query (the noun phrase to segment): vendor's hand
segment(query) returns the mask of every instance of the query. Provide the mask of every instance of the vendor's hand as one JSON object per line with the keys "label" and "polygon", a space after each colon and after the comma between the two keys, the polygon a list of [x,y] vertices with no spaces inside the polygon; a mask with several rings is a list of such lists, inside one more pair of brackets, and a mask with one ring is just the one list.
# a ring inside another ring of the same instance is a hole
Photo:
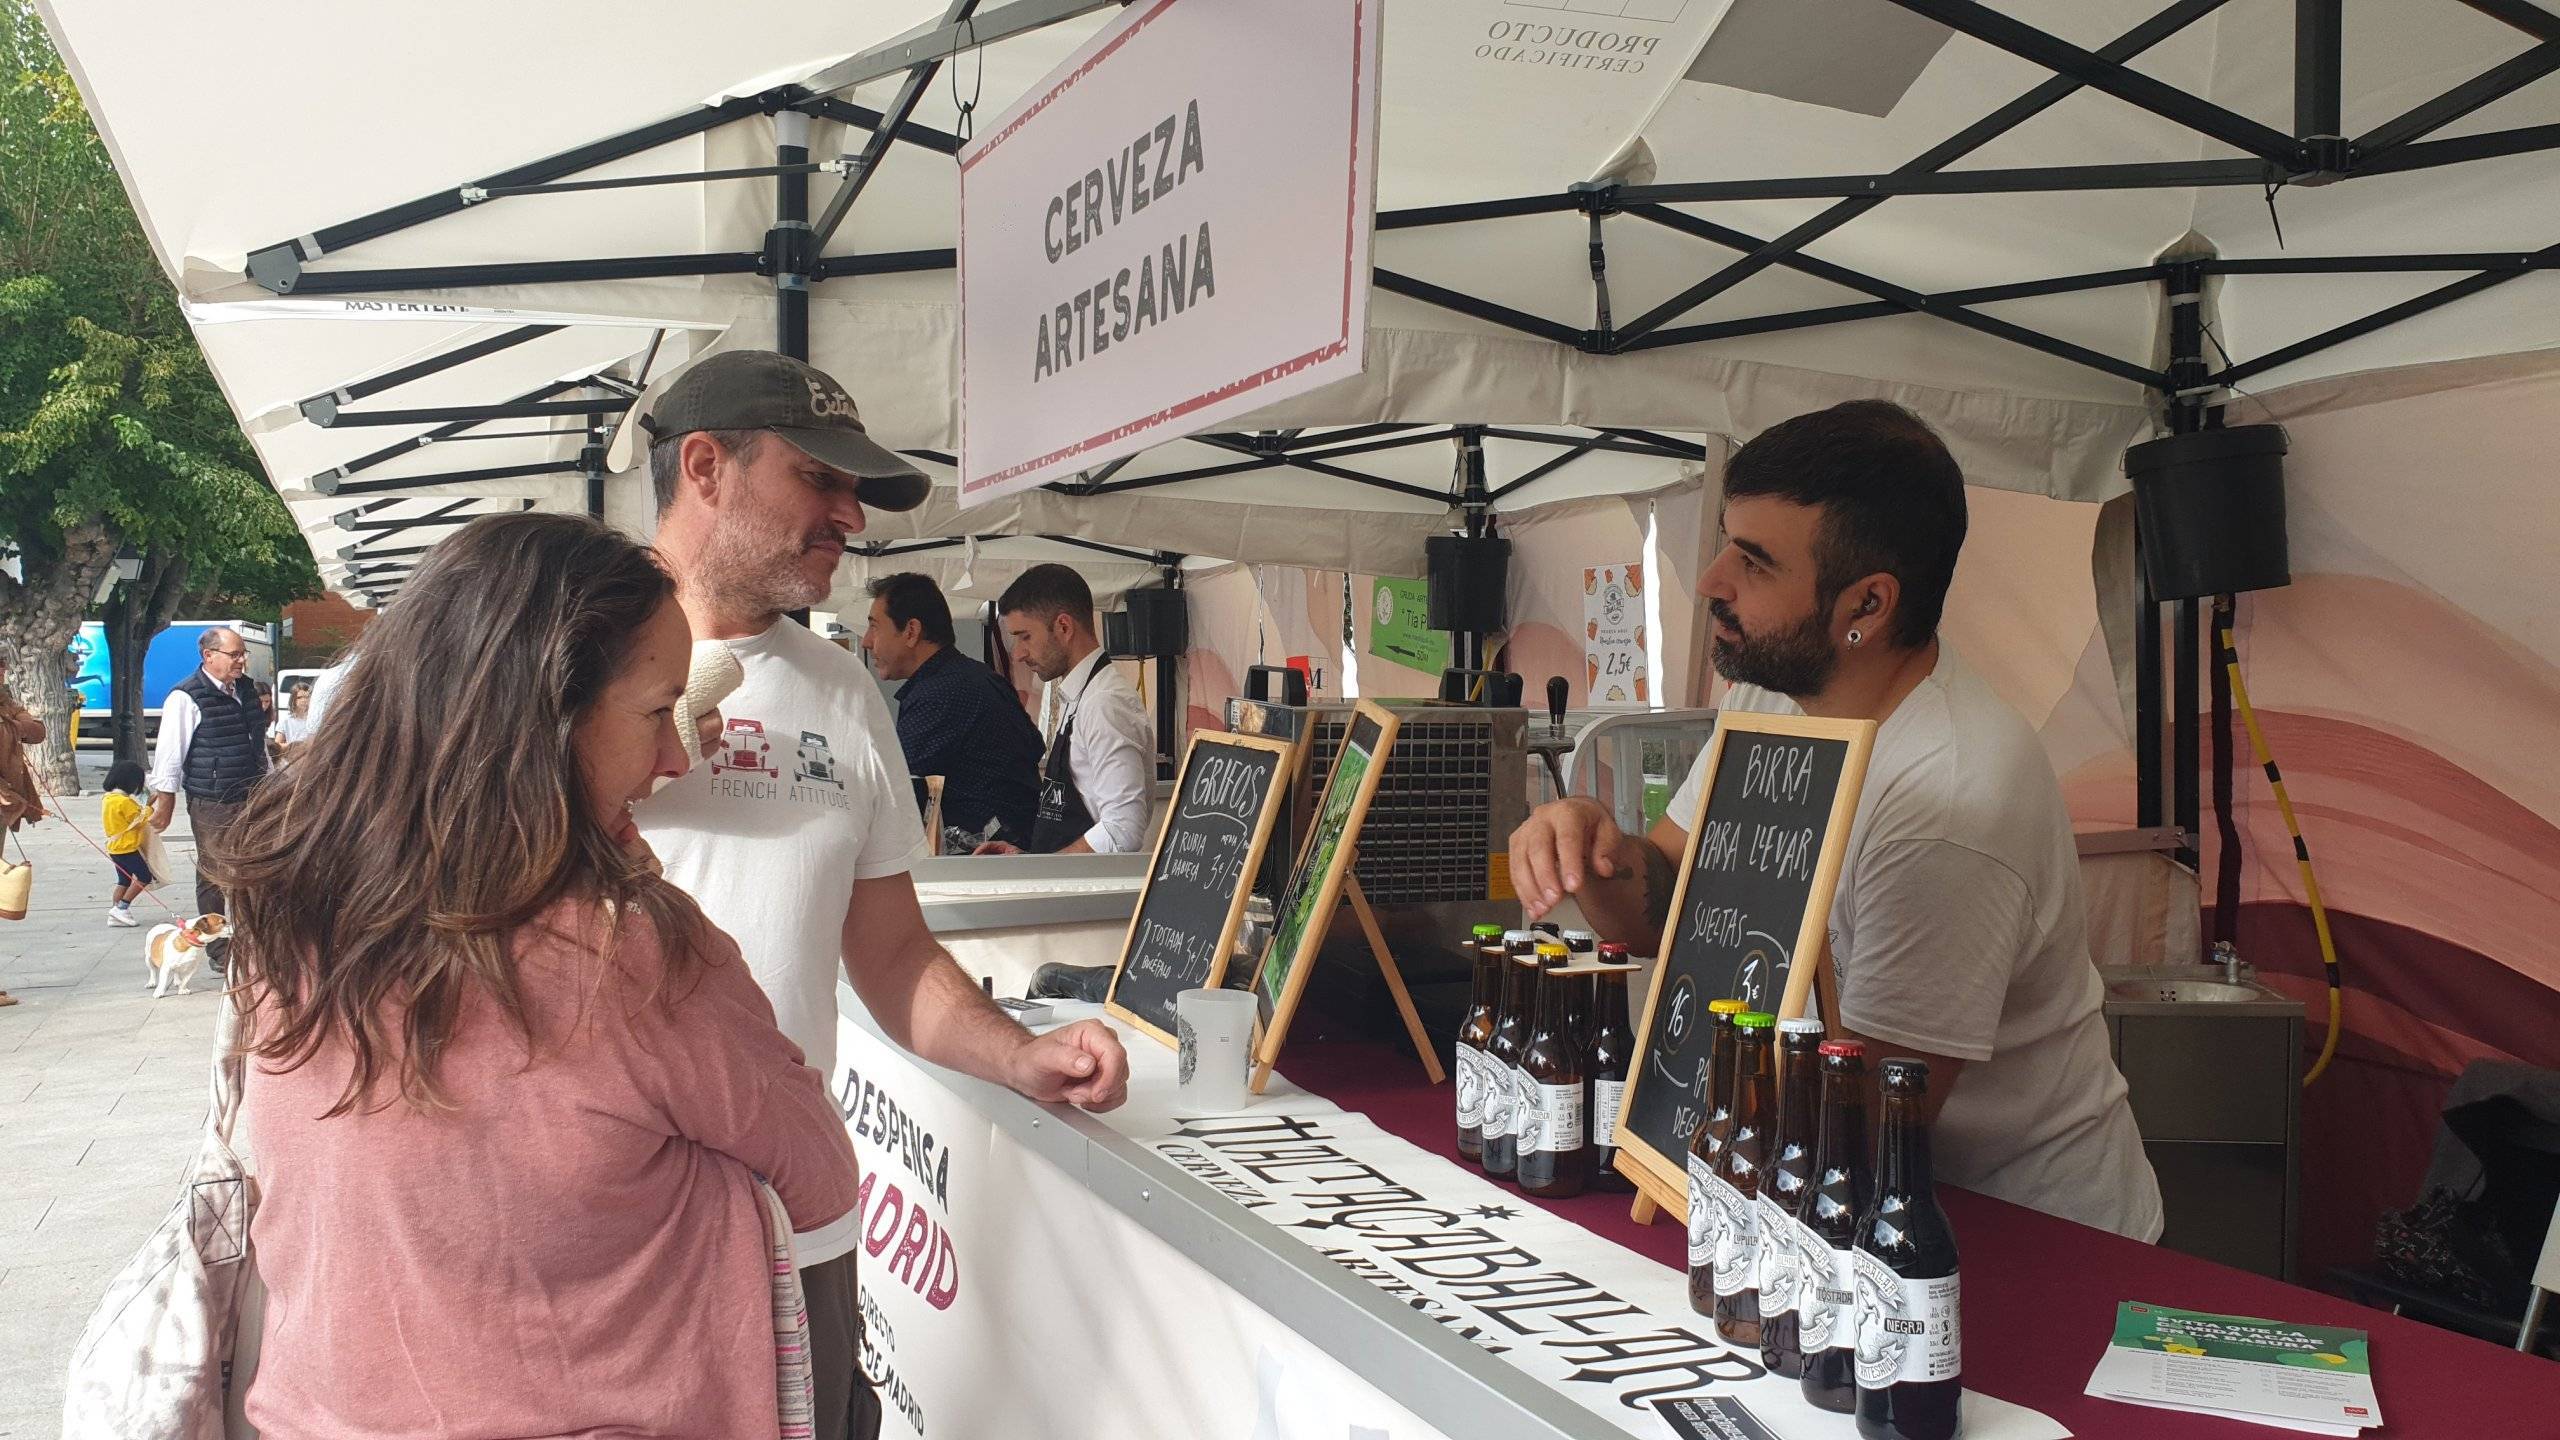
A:
{"label": "vendor's hand", "polygon": [[1017,845],[1001,840],[989,840],[980,844],[970,853],[974,856],[989,856],[1018,855],[1023,853]]}
{"label": "vendor's hand", "polygon": [[1516,895],[1531,920],[1543,918],[1569,896],[1579,893],[1587,876],[1617,877],[1627,850],[1628,839],[1605,807],[1588,797],[1571,797],[1540,806],[1512,833],[1509,843],[1509,870]]}
{"label": "vendor's hand", "polygon": [[1050,1102],[1063,1101],[1096,1112],[1112,1110],[1126,1101],[1128,1060],[1118,1037],[1099,1020],[1086,1019],[1031,1038],[1015,1052],[1009,1087],[1031,1099]]}

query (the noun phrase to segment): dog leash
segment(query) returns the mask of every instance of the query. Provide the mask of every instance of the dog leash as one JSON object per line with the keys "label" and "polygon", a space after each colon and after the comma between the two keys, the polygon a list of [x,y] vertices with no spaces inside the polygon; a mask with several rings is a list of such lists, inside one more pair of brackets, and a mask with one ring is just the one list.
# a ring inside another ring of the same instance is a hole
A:
{"label": "dog leash", "polygon": [[[40,770],[31,767],[38,787],[48,802],[47,818],[58,819],[113,865],[113,858],[99,840],[93,838],[63,810],[61,797],[55,794]],[[172,906],[153,889],[147,887],[142,894],[168,913],[174,922],[184,926],[189,918]],[[148,805],[142,824],[149,825]],[[165,877],[154,877],[161,883],[168,883]],[[24,854],[23,840],[19,841],[22,858]]]}

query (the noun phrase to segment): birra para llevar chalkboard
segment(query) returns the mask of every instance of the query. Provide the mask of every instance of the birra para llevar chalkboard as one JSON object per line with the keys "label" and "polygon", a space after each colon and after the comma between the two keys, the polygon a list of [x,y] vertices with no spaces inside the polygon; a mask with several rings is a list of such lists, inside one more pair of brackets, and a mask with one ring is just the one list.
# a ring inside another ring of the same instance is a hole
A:
{"label": "birra para llevar chalkboard", "polygon": [[1685,1208],[1685,1153],[1706,1101],[1707,1005],[1728,997],[1787,1018],[1804,1014],[1826,956],[1828,917],[1876,727],[1873,721],[1721,712],[1705,755],[1698,814],[1674,818],[1688,828],[1688,841],[1624,1093],[1618,1132],[1618,1165],[1656,1204]]}
{"label": "birra para llevar chalkboard", "polygon": [[1199,732],[1191,740],[1163,823],[1105,1007],[1168,1046],[1177,1044],[1176,997],[1184,990],[1220,986],[1250,888],[1278,814],[1278,797],[1292,770],[1293,744],[1260,736]]}

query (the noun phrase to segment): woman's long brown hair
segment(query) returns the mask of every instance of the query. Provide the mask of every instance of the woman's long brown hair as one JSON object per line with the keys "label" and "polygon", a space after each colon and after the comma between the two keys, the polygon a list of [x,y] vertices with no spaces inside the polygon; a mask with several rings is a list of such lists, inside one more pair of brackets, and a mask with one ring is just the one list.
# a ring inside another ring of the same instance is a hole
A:
{"label": "woman's long brown hair", "polygon": [[575,723],[615,675],[634,637],[674,590],[648,549],[585,517],[527,513],[479,519],[436,547],[393,605],[367,629],[312,741],[289,768],[260,787],[228,831],[216,868],[228,896],[248,1053],[288,1071],[336,1041],[349,1047],[353,1070],[331,1117],[365,1106],[385,1080],[413,1107],[441,1106],[437,1065],[476,986],[530,1044],[532,1023],[513,959],[517,932],[563,899],[580,901],[607,956],[622,925],[645,920],[667,954],[654,991],[663,999],[703,962],[695,940],[705,923],[692,901],[618,846],[596,819],[571,742]]}

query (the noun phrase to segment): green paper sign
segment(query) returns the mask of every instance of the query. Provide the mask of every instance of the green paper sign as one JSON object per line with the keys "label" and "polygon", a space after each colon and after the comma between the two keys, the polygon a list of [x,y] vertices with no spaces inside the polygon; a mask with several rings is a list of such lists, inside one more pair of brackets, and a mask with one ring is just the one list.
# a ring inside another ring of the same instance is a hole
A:
{"label": "green paper sign", "polygon": [[1428,627],[1428,581],[1378,577],[1374,582],[1368,649],[1371,654],[1436,677],[1452,663],[1452,646],[1449,634]]}

